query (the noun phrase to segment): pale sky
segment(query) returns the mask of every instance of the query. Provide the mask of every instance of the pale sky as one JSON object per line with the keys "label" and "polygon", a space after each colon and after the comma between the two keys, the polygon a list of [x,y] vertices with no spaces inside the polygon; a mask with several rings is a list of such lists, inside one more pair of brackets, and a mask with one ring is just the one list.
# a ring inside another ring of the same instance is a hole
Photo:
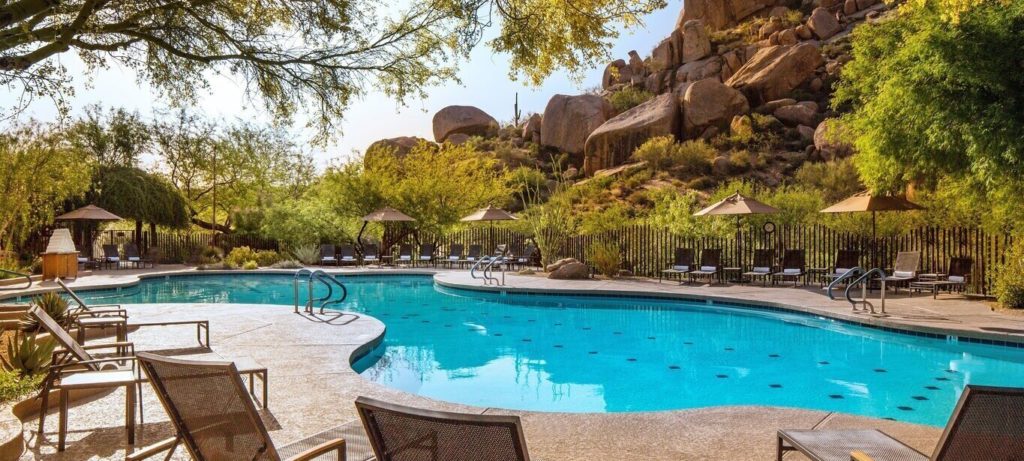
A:
{"label": "pale sky", "polygon": [[[461,85],[450,83],[442,87],[430,88],[426,99],[408,101],[404,107],[378,93],[371,92],[350,106],[340,126],[342,132],[325,148],[306,147],[321,167],[332,161],[344,160],[379,139],[401,136],[418,136],[433,140],[431,120],[434,113],[447,105],[474,105],[503,122],[512,120],[515,94],[519,93],[519,107],[523,114],[542,112],[549,98],[556,94],[577,94],[600,85],[603,66],[586,72],[584,80],[578,84],[570,80],[564,72],[555,73],[538,88],[509,80],[508,56],[495,54],[482,42],[473,52],[469,60],[460,66]],[[116,66],[96,73],[87,87],[83,65],[72,52],[59,57],[75,79],[75,95],[70,98],[73,116],[81,113],[86,106],[99,103],[105,108],[120,107],[139,112],[148,119],[156,111],[168,108],[147,85],[138,81],[133,71]],[[246,100],[240,80],[215,75],[211,80],[211,88],[200,100],[193,111],[214,119],[262,121],[270,121],[258,102]],[[649,55],[651,49],[671,32],[683,0],[670,0],[668,7],[644,18],[645,27],[621,35],[612,51],[613,59],[628,59],[627,52],[634,49],[644,57]],[[33,118],[46,122],[56,120],[57,110],[49,100],[36,100],[19,119]],[[309,146],[310,133],[302,129],[303,122],[299,121],[293,129],[296,145]],[[17,94],[0,94],[0,105],[10,108]]]}

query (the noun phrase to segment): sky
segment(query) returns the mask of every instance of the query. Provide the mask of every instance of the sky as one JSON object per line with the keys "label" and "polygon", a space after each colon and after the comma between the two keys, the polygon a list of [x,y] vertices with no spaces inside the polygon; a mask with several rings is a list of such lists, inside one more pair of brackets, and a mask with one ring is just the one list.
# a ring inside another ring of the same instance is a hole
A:
{"label": "sky", "polygon": [[[472,52],[469,60],[460,65],[459,76],[461,84],[452,83],[428,89],[428,98],[412,100],[401,106],[379,93],[371,91],[349,107],[332,142],[324,147],[312,147],[309,142],[313,133],[303,128],[301,122],[291,129],[295,143],[311,154],[319,167],[352,158],[376,140],[400,136],[418,136],[432,140],[432,115],[448,105],[472,105],[480,108],[501,122],[512,121],[515,98],[517,93],[522,114],[542,113],[548,100],[555,94],[578,94],[600,85],[603,66],[587,71],[582,82],[572,81],[565,72],[555,72],[539,88],[510,80],[508,55],[494,54],[483,42]],[[138,112],[147,118],[168,107],[145,82],[140,82],[133,71],[115,65],[89,76],[83,74],[85,67],[72,51],[59,57],[74,78],[75,93],[70,99],[73,117],[82,113],[87,105],[98,104],[105,108],[119,107]],[[212,76],[209,89],[190,110],[212,119],[228,121],[243,120],[267,123],[271,120],[257,101],[247,101],[241,80],[225,76]],[[611,51],[613,59],[628,59],[628,51],[635,50],[646,57],[657,43],[671,33],[683,0],[670,0],[667,7],[645,17],[643,27],[622,33]],[[57,111],[51,101],[39,99],[33,102],[18,120],[30,118],[45,122],[56,121]],[[18,94],[0,94],[0,105],[11,108]]]}

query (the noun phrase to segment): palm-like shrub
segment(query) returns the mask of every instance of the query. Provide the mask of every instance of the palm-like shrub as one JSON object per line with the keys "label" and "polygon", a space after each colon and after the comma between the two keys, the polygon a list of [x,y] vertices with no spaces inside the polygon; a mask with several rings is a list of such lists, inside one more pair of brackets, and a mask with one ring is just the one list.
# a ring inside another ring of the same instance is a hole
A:
{"label": "palm-like shrub", "polygon": [[314,264],[319,261],[320,251],[319,245],[311,244],[301,244],[288,249],[294,258],[305,264]]}
{"label": "palm-like shrub", "polygon": [[36,333],[29,334],[21,333],[9,338],[7,344],[6,357],[0,357],[4,369],[11,372],[16,372],[24,376],[36,375],[47,371],[52,361],[52,355],[57,343],[51,338],[39,338]]}
{"label": "palm-like shrub", "polygon": [[[59,324],[63,325],[67,322],[68,312],[68,303],[65,299],[55,292],[47,292],[33,298],[32,303],[41,309]],[[20,322],[20,329],[25,332],[36,332],[41,329],[41,325],[31,316],[27,314]]]}

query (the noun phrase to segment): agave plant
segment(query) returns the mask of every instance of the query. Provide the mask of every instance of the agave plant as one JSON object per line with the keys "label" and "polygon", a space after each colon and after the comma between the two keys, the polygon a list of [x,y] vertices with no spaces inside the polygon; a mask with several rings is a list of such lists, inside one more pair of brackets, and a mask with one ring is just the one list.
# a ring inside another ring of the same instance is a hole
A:
{"label": "agave plant", "polygon": [[319,245],[311,244],[302,244],[289,248],[289,252],[298,260],[306,264],[314,264],[319,261],[320,253]]}
{"label": "agave plant", "polygon": [[29,334],[20,333],[8,338],[6,357],[0,357],[4,369],[8,371],[17,372],[24,376],[30,376],[46,372],[52,361],[52,355],[57,343],[51,338],[39,338],[36,333]]}
{"label": "agave plant", "polygon": [[[33,298],[32,303],[44,311],[60,325],[64,325],[68,317],[68,303],[65,299],[55,292],[47,292]],[[42,326],[33,318],[27,314],[20,322],[20,327],[23,332],[39,332]]]}

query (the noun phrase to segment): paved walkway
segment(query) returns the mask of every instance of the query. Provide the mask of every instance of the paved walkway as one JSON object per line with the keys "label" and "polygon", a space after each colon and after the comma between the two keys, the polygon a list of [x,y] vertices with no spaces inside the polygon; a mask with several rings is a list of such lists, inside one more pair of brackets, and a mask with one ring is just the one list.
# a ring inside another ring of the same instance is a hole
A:
{"label": "paved walkway", "polygon": [[[270,408],[264,415],[275,441],[282,443],[346,424],[355,427],[356,415],[352,402],[358,394],[421,407],[480,413],[514,413],[522,416],[532,458],[546,460],[613,459],[694,460],[773,460],[777,428],[880,428],[929,454],[940,433],[940,429],[835,413],[776,407],[715,407],[704,409],[643,413],[595,414],[534,413],[474,407],[437,401],[393,390],[364,380],[349,367],[349,358],[358,348],[382,335],[385,326],[374,318],[352,314],[337,318],[293,314],[291,307],[258,305],[127,305],[133,320],[142,321],[171,318],[209,318],[213,349],[197,348],[190,327],[149,327],[130,333],[139,350],[160,351],[168,355],[229,359],[249,357],[269,367]],[[545,289],[618,293],[642,291],[676,296],[696,295],[775,303],[836,317],[895,324],[914,329],[954,329],[967,334],[1024,340],[1024,318],[991,311],[985,303],[944,296],[934,302],[930,296],[901,297],[887,301],[888,318],[851,314],[848,303],[828,300],[819,289],[763,288],[752,286],[688,287],[654,281],[550,281],[538,276],[509,275],[504,290]],[[68,451],[56,455],[56,417],[49,418],[44,436],[39,437],[31,420],[25,427],[30,449],[24,459],[88,460],[123,459],[126,449],[123,425],[123,393],[115,392],[72,407]],[[137,447],[160,439],[171,433],[165,416],[153,393],[144,389],[145,423],[139,427]],[[73,285],[79,287],[132,283],[138,275],[124,270],[79,278]],[[441,284],[479,287],[480,281],[470,279],[464,271],[442,271],[434,278]],[[357,452],[349,459],[361,459]]]}

